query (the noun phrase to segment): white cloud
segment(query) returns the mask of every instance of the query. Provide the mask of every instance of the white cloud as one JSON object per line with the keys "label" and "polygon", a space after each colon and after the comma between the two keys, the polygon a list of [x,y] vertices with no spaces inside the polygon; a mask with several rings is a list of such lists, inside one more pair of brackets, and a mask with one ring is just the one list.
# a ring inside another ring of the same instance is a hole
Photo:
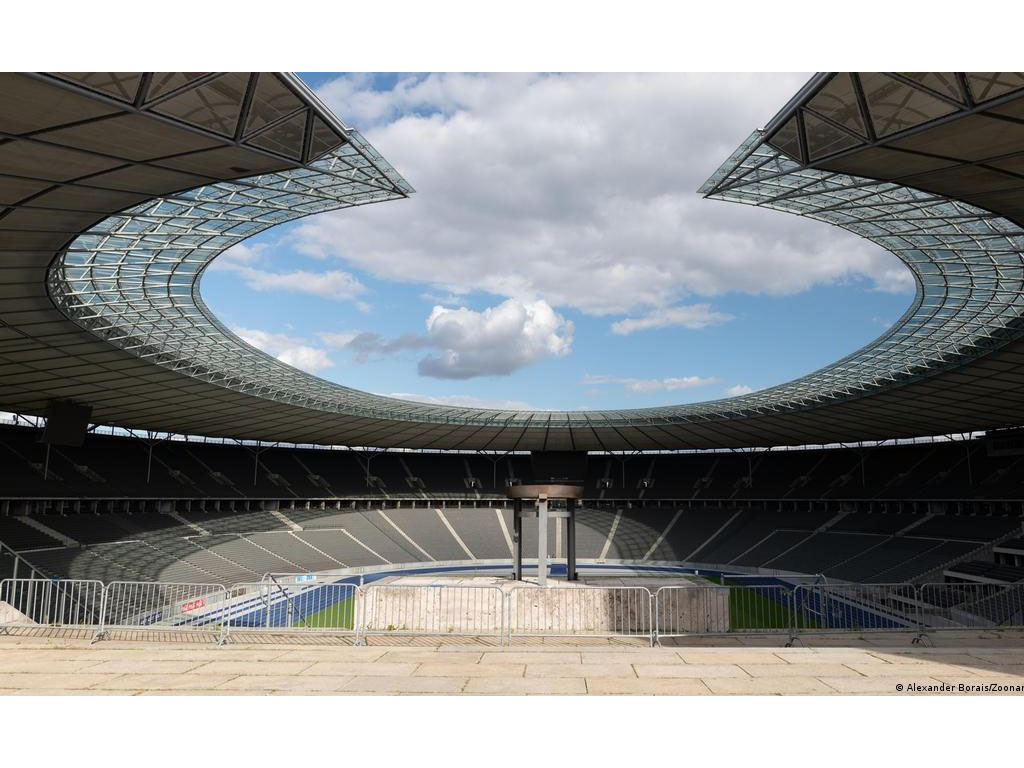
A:
{"label": "white cloud", "polygon": [[670,377],[658,379],[647,379],[588,374],[581,379],[582,383],[590,385],[619,385],[631,392],[638,393],[647,393],[659,391],[671,391],[711,385],[717,383],[718,379],[714,377],[689,376],[685,377]]}
{"label": "white cloud", "polygon": [[311,373],[315,373],[332,367],[333,363],[324,349],[313,346],[302,340],[284,334],[267,332],[260,330],[235,327],[233,331],[246,342],[289,365]]}
{"label": "white cloud", "polygon": [[864,276],[880,290],[913,290],[913,277],[893,256],[862,239],[828,225],[779,212],[702,199],[694,191],[752,129],[762,125],[807,79],[802,75],[445,75],[400,78],[389,92],[370,91],[368,76],[341,77],[321,88],[321,95],[345,119],[360,127],[419,191],[411,200],[309,217],[296,228],[296,246],[308,254],[339,260],[382,279],[428,284],[434,293],[481,291],[526,302],[541,299],[554,308],[573,307],[592,315],[634,315],[618,324],[621,333],[651,326],[659,316],[669,325],[693,326],[667,320],[687,295],[715,296],[734,291],[752,294],[786,294]]}
{"label": "white cloud", "polygon": [[305,270],[299,270],[288,272],[272,272],[256,270],[243,270],[242,274],[247,286],[258,291],[281,290],[290,292],[303,293],[340,301],[349,300],[366,291],[365,287],[353,276],[346,272],[335,270],[323,272],[313,272]]}
{"label": "white cloud", "polygon": [[514,400],[481,398],[468,395],[457,395],[436,396],[407,393],[388,393],[383,396],[405,400],[438,405],[466,407],[480,408],[496,410],[539,410],[523,401]]}
{"label": "white cloud", "polygon": [[456,309],[436,305],[426,320],[426,334],[407,333],[390,339],[373,332],[320,334],[320,338],[328,345],[350,350],[358,362],[407,350],[432,349],[418,364],[418,372],[424,376],[447,379],[467,379],[480,376],[505,375],[543,359],[566,356],[571,350],[574,330],[573,323],[560,316],[544,301],[523,302],[510,298],[501,304],[478,311],[463,307]]}
{"label": "white cloud", "polygon": [[[262,292],[278,290],[306,294],[339,301],[350,301],[367,292],[366,287],[350,273],[340,270],[331,270],[320,272],[305,270],[295,270],[283,272],[263,268],[266,262],[265,253],[270,246],[264,243],[251,246],[243,243],[229,249],[215,259],[207,269],[218,271],[227,271],[238,274],[249,289]],[[370,308],[363,302],[357,302],[357,306],[362,312]]]}
{"label": "white cloud", "polygon": [[419,374],[432,377],[462,379],[485,375],[506,375],[541,359],[565,356],[571,349],[574,329],[571,321],[567,321],[542,300],[525,303],[512,298],[498,305],[479,312],[465,308],[451,309],[436,305],[427,320],[427,337],[432,345],[440,350],[422,359],[418,365]]}
{"label": "white cloud", "polygon": [[738,384],[724,390],[726,395],[733,396],[738,396],[748,394],[754,391],[754,388],[744,384]]}
{"label": "white cloud", "polygon": [[666,307],[653,310],[638,318],[629,318],[612,323],[612,331],[618,335],[627,335],[640,330],[673,326],[680,326],[690,329],[698,329],[732,320],[734,316],[712,310],[711,304],[700,304]]}

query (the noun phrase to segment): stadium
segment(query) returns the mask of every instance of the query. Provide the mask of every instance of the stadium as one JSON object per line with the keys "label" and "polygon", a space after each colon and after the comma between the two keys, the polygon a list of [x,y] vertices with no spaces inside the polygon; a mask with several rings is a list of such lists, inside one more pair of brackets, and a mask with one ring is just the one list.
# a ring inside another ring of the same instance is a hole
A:
{"label": "stadium", "polygon": [[[1024,627],[1024,81],[1022,73],[818,73],[727,158],[698,191],[706,198],[758,206],[831,224],[894,253],[913,275],[917,293],[900,319],[871,343],[797,380],[735,397],[692,404],[609,411],[520,411],[433,405],[362,392],[298,370],[244,342],[205,305],[200,289],[205,269],[224,251],[280,224],[329,211],[397,200],[416,194],[400,173],[294,74],[264,73],[10,73],[0,75],[0,406],[9,416],[0,427],[0,625],[13,638],[65,637],[103,643],[179,637],[205,645],[311,641],[339,646],[339,654],[400,643],[473,643],[497,653],[567,642],[652,655],[682,643],[768,642],[798,650],[822,637],[887,639],[916,650],[960,637],[1005,639]],[[560,690],[509,686],[505,692],[632,692],[616,673],[617,684]],[[807,692],[852,692],[816,678]]]}

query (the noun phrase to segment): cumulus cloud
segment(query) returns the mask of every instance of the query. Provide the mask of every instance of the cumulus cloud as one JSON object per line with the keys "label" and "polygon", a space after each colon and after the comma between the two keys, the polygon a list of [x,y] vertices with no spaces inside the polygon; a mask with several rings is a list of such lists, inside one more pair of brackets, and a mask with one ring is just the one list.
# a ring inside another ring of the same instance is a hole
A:
{"label": "cumulus cloud", "polygon": [[748,394],[756,390],[753,388],[744,384],[737,384],[726,389],[724,394],[731,396],[738,396]]}
{"label": "cumulus cloud", "polygon": [[711,305],[705,303],[661,308],[650,312],[639,318],[628,318],[612,323],[612,331],[618,335],[626,335],[642,330],[675,326],[680,326],[690,329],[698,329],[732,320],[734,316],[712,310]]}
{"label": "cumulus cloud", "polygon": [[[603,316],[631,315],[615,324],[621,334],[666,325],[689,327],[679,301],[693,295],[712,297],[731,292],[780,295],[850,279],[865,278],[878,290],[912,291],[913,277],[892,255],[862,239],[828,225],[777,212],[700,198],[694,191],[753,128],[763,125],[806,79],[804,75],[445,75],[399,77],[388,91],[373,91],[367,75],[344,76],[325,85],[319,93],[345,119],[360,127],[419,191],[411,200],[309,217],[296,228],[297,247],[304,253],[342,262],[383,279],[429,284],[437,294],[477,291]],[[720,315],[707,305],[705,316]]]}
{"label": "cumulus cloud", "polygon": [[332,367],[333,363],[323,348],[312,346],[304,340],[279,333],[273,333],[260,330],[235,327],[233,331],[246,342],[289,365],[311,373],[315,373]]}
{"label": "cumulus cloud", "polygon": [[406,333],[393,339],[371,332],[326,334],[319,335],[326,344],[351,351],[358,362],[407,350],[434,349],[418,362],[418,372],[424,376],[446,379],[467,379],[480,376],[507,375],[542,359],[565,356],[571,351],[574,326],[542,300],[530,302],[509,299],[501,304],[478,311],[463,307],[455,309],[436,305],[426,320],[426,332],[422,334]]}
{"label": "cumulus cloud", "polygon": [[564,356],[571,351],[574,327],[542,300],[527,302],[510,299],[498,305],[479,312],[465,308],[451,309],[436,305],[427,320],[427,339],[440,350],[423,358],[418,365],[419,374],[439,378],[462,379],[485,375],[506,375],[541,359]]}
{"label": "cumulus cloud", "polygon": [[588,385],[616,385],[621,386],[633,393],[647,393],[659,391],[671,391],[711,385],[717,383],[718,379],[714,377],[689,376],[685,377],[670,377],[658,379],[649,378],[649,379],[600,375],[585,375],[581,382]]}

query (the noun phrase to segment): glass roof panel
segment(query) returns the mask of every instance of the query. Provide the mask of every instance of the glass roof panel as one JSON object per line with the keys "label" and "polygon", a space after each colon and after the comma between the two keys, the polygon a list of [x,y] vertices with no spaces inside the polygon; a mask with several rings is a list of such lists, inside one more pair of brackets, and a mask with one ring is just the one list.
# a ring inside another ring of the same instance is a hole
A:
{"label": "glass roof panel", "polygon": [[884,137],[905,129],[942,117],[956,111],[957,107],[920,90],[911,87],[882,73],[860,73],[860,79],[877,137]]}
{"label": "glass roof panel", "polygon": [[154,111],[215,132],[225,136],[234,136],[242,102],[246,92],[249,76],[245,73],[228,73],[208,82],[182,92],[153,107]]}
{"label": "glass roof panel", "polygon": [[977,73],[965,73],[975,101],[982,102],[1005,94],[1024,87],[1024,73],[1016,72],[1001,73],[1003,72],[987,73],[981,72]]}
{"label": "glass roof panel", "polygon": [[317,159],[324,154],[342,143],[345,140],[340,136],[322,120],[318,117],[314,117],[313,124],[311,141],[310,156],[311,160]]}
{"label": "glass roof panel", "polygon": [[247,136],[258,131],[265,126],[306,105],[273,73],[260,73],[256,88],[250,107],[243,135]]}
{"label": "glass roof panel", "polygon": [[797,117],[795,116],[784,123],[769,140],[769,143],[777,149],[795,159],[799,160],[801,156],[798,132]]}
{"label": "glass roof panel", "polygon": [[807,103],[807,107],[865,138],[867,134],[863,121],[851,77],[849,73],[836,73],[830,81]]}
{"label": "glass roof panel", "polygon": [[304,111],[268,129],[262,133],[248,139],[247,143],[281,154],[296,160],[301,159],[307,116],[308,112]]}
{"label": "glass roof panel", "polygon": [[862,141],[808,112],[804,114],[804,121],[806,132],[809,156],[812,161],[856,146]]}
{"label": "glass roof panel", "polygon": [[954,73],[930,72],[905,72],[899,74],[918,83],[936,92],[962,103],[964,98]]}
{"label": "glass roof panel", "polygon": [[134,101],[142,77],[142,73],[72,72],[55,73],[63,78],[95,91],[129,103]]}
{"label": "glass roof panel", "polygon": [[146,101],[151,101],[155,99],[179,88],[201,77],[207,73],[197,72],[172,72],[168,73],[154,73],[146,95]]}

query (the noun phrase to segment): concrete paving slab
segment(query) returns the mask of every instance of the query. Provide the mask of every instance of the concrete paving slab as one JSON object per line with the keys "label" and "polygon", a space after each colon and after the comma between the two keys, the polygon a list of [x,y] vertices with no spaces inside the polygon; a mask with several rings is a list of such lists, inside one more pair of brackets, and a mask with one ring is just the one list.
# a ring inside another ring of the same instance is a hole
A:
{"label": "concrete paving slab", "polygon": [[826,684],[812,677],[738,678],[713,677],[702,680],[714,694],[749,695],[812,694],[823,694],[833,692]]}
{"label": "concrete paving slab", "polygon": [[454,693],[462,692],[467,682],[467,678],[447,677],[378,676],[355,676],[343,685],[339,692],[345,693],[352,692],[362,692],[380,694],[412,693],[423,694]]}
{"label": "concrete paving slab", "polygon": [[754,677],[819,677],[823,676],[838,677],[846,676],[857,677],[863,676],[858,672],[847,665],[809,662],[805,663],[795,662],[787,664],[740,664],[741,668],[750,675]]}
{"label": "concrete paving slab", "polygon": [[546,651],[539,648],[531,652],[513,651],[501,653],[487,652],[482,655],[481,663],[489,664],[494,663],[506,664],[511,663],[525,664],[534,663],[581,663],[583,654],[579,652],[559,651]]}
{"label": "concrete paving slab", "polygon": [[[126,690],[126,694],[138,696],[216,696],[220,697],[229,696],[233,697],[250,696],[261,696],[275,695],[276,692],[261,690],[251,690],[195,689],[185,689],[171,690],[161,689],[159,690],[142,690],[131,692]],[[321,692],[309,692],[302,695],[316,695]],[[329,691],[328,695],[337,695]],[[296,695],[290,693],[286,695]]]}
{"label": "concrete paving slab", "polygon": [[906,651],[872,651],[871,655],[892,664],[929,664],[936,663],[960,665],[980,662],[977,658],[967,653],[952,653],[947,649],[930,649],[917,653]]}
{"label": "concrete paving slab", "polygon": [[631,665],[627,664],[568,664],[564,663],[548,664],[544,663],[532,664],[526,665],[525,677],[582,677],[587,678],[612,677],[622,678],[637,677]]}
{"label": "concrete paving slab", "polygon": [[94,688],[80,689],[56,688],[32,688],[30,689],[4,690],[0,691],[0,696],[103,696],[107,697],[114,696],[125,696],[134,695],[138,692],[132,691],[100,690]]}
{"label": "concrete paving slab", "polygon": [[149,661],[137,659],[103,661],[88,669],[91,673],[104,674],[124,674],[129,673],[144,674],[171,674],[188,672],[211,663],[204,660],[182,661],[165,661],[159,660]]}
{"label": "concrete paving slab", "polygon": [[378,659],[381,663],[442,663],[479,664],[484,654],[480,652],[461,651],[452,653],[441,653],[436,650],[424,649],[394,649],[388,651]]}
{"label": "concrete paving slab", "polygon": [[774,655],[788,663],[799,663],[810,660],[816,663],[834,663],[845,664],[851,662],[865,664],[869,663],[886,664],[891,662],[872,654],[871,649],[830,648],[816,648],[812,649],[781,649],[776,651]]}
{"label": "concrete paving slab", "polygon": [[68,660],[48,660],[44,658],[28,660],[21,660],[4,657],[0,657],[0,674],[5,673],[74,673],[83,671],[104,663],[98,660],[91,660],[83,659],[74,661]]}
{"label": "concrete paving slab", "polygon": [[349,676],[308,676],[282,675],[264,676],[242,675],[215,686],[220,690],[282,691],[297,693],[316,691],[336,691],[353,678]]}
{"label": "concrete paving slab", "polygon": [[1014,651],[1006,649],[1002,650],[996,649],[980,649],[969,652],[971,656],[984,662],[996,665],[1015,665],[1019,664],[1024,665],[1024,653]]}
{"label": "concrete paving slab", "polygon": [[[407,676],[412,675],[419,665],[415,663],[395,663],[352,661],[335,662],[331,661],[321,661],[310,664],[306,664],[300,675],[317,675],[336,676],[340,675],[387,676]],[[269,671],[265,674],[288,674],[288,671],[276,672]],[[246,673],[249,674],[261,674],[260,671]]]}
{"label": "concrete paving slab", "polygon": [[190,689],[201,690],[211,690],[233,678],[235,676],[222,674],[216,675],[154,674],[127,674],[116,676],[110,676],[93,686],[95,689],[118,690],[186,690]]}
{"label": "concrete paving slab", "polygon": [[522,695],[557,695],[586,694],[587,690],[584,678],[514,678],[476,678],[470,679],[463,690],[464,693],[477,694]]}
{"label": "concrete paving slab", "polygon": [[382,658],[390,650],[382,647],[348,646],[340,646],[336,647],[312,648],[296,648],[280,650],[274,660],[285,661],[307,661],[312,662],[333,661],[371,662]]}
{"label": "concrete paving slab", "polygon": [[588,693],[594,695],[673,695],[677,696],[710,695],[711,691],[700,679],[686,678],[671,678],[598,677],[586,679]]}
{"label": "concrete paving slab", "polygon": [[588,649],[580,654],[582,663],[594,664],[606,663],[649,664],[666,665],[677,664],[682,665],[686,663],[677,653],[670,649],[655,650],[645,649],[640,649],[633,651],[619,649],[597,652],[593,652]]}
{"label": "concrete paving slab", "polygon": [[954,675],[961,675],[970,674],[958,666],[938,663],[892,663],[883,665],[873,664],[863,664],[851,661],[847,666],[868,677],[884,677],[897,678],[902,677],[909,678],[925,676],[930,677],[937,674]]}
{"label": "concrete paving slab", "polygon": [[185,674],[224,674],[239,675],[243,674],[258,675],[268,675],[299,674],[311,666],[314,662],[304,661],[289,662],[269,661],[211,661]]}
{"label": "concrete paving slab", "polygon": [[6,673],[0,674],[0,693],[6,689],[35,688],[59,688],[76,689],[87,688],[105,681],[117,678],[117,675],[100,675],[84,673],[59,673],[55,674],[43,673]]}
{"label": "concrete paving slab", "polygon": [[677,651],[677,655],[686,663],[703,664],[727,663],[732,664],[770,664],[779,665],[788,663],[776,653],[776,649],[765,648],[763,649],[741,649],[731,650],[709,649],[694,649]]}
{"label": "concrete paving slab", "polygon": [[718,678],[733,677],[746,678],[751,677],[740,666],[724,664],[688,664],[684,663],[676,665],[650,664],[633,664],[638,678],[669,678],[673,677],[682,678],[700,678],[713,677]]}
{"label": "concrete paving slab", "polygon": [[416,676],[437,677],[460,677],[465,678],[488,677],[522,677],[525,669],[525,664],[503,664],[493,663],[489,664],[435,663],[423,663],[412,673]]}

